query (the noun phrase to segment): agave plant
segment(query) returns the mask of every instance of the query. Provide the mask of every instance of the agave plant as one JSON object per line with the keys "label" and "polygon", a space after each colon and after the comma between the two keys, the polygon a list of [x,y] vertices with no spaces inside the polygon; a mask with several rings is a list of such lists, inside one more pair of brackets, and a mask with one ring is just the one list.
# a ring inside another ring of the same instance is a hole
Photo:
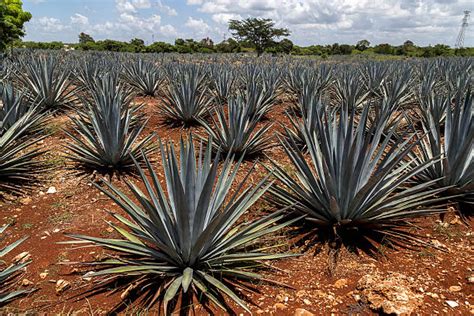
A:
{"label": "agave plant", "polygon": [[291,94],[296,96],[297,99],[301,92],[303,86],[303,82],[305,81],[308,70],[307,65],[298,63],[293,66],[292,67],[290,63],[284,67],[284,74],[282,78],[285,90]]}
{"label": "agave plant", "polygon": [[[294,98],[295,103],[291,105],[290,114],[295,114],[299,116],[303,115],[308,111],[307,104],[313,103],[312,99],[322,99],[333,81],[333,75],[332,68],[326,65],[320,65],[316,66],[312,65],[308,65],[305,67],[301,66],[289,70],[284,80],[286,88]],[[309,66],[318,68],[308,68]]]}
{"label": "agave plant", "polygon": [[142,151],[146,153],[153,151],[156,147],[151,144],[154,134],[149,135],[139,140],[147,121],[138,121],[131,108],[131,99],[127,91],[117,85],[113,75],[109,74],[99,78],[97,84],[91,92],[93,96],[91,100],[84,99],[87,109],[78,113],[78,117],[70,118],[74,124],[74,130],[78,135],[66,131],[74,142],[66,146],[73,153],[67,156],[87,169],[101,171],[111,174],[130,171],[134,168],[132,156]]}
{"label": "agave plant", "polygon": [[[0,249],[0,307],[5,305],[15,299],[22,296],[32,292],[32,289],[15,290],[14,288],[18,282],[23,270],[31,263],[31,260],[25,260],[25,257],[21,258],[16,262],[8,265],[3,261],[1,259],[2,258],[13,250],[28,238],[25,237],[10,244]],[[5,225],[0,228],[0,236],[5,232],[9,225]],[[0,237],[0,241],[2,240]]]}
{"label": "agave plant", "polygon": [[294,208],[306,216],[306,222],[318,229],[334,248],[342,244],[372,252],[374,246],[370,240],[390,242],[396,245],[403,243],[409,246],[420,241],[406,229],[408,218],[436,213],[442,210],[425,206],[439,201],[436,195],[446,188],[429,189],[432,181],[407,188],[406,184],[409,179],[425,170],[435,163],[431,160],[415,167],[403,162],[416,143],[414,134],[404,140],[389,141],[395,129],[382,142],[383,124],[368,126],[369,107],[364,107],[360,119],[356,119],[355,109],[342,109],[338,112],[332,112],[315,115],[316,128],[313,134],[306,128],[302,131],[310,158],[306,160],[294,138],[289,134],[281,140],[284,149],[295,169],[296,179],[275,163],[274,172],[276,177],[282,184],[271,189],[271,200],[279,206],[288,206],[297,203]]}
{"label": "agave plant", "polygon": [[366,88],[373,94],[380,94],[380,90],[384,82],[389,75],[391,68],[386,66],[388,65],[383,62],[376,62],[372,61],[362,66],[361,73],[363,77]]}
{"label": "agave plant", "polygon": [[[128,106],[122,106],[122,112],[130,111],[130,127],[132,128],[143,125],[146,120],[145,115],[142,110],[144,106],[144,104],[134,102],[134,98],[136,97],[136,93],[134,93],[133,89],[121,81],[120,74],[115,68],[110,71],[101,73],[100,75],[91,79],[88,89],[89,99],[93,99],[97,96],[102,99],[102,104],[114,104],[118,90],[122,94],[123,98],[122,102]],[[87,117],[87,106],[85,111],[79,107],[78,111],[82,113]],[[88,103],[87,100],[83,103]]]}
{"label": "agave plant", "polygon": [[23,116],[29,109],[29,105],[25,97],[24,93],[18,93],[11,84],[7,83],[1,84],[0,82],[0,98],[1,102],[0,113],[0,130],[4,130],[9,128]]}
{"label": "agave plant", "polygon": [[69,79],[70,75],[70,71],[63,68],[57,57],[41,55],[37,57],[30,57],[26,60],[22,60],[22,72],[17,74],[18,81],[22,83],[27,90],[30,98],[36,103],[38,103],[43,111],[52,111],[63,110],[72,107],[77,100],[77,88],[73,86]]}
{"label": "agave plant", "polygon": [[[462,98],[463,91],[459,91],[455,97],[446,96],[440,102],[446,104],[444,115],[446,117],[444,127],[442,127],[439,117],[436,112],[428,111],[424,112],[422,124],[427,136],[419,145],[419,152],[411,156],[415,165],[423,164],[437,156],[443,158],[424,170],[415,177],[416,181],[420,183],[433,182],[432,187],[440,187],[451,186],[447,193],[453,195],[461,195],[456,199],[461,202],[462,209],[471,210],[474,204],[474,162],[473,153],[474,135],[473,102],[472,93],[469,88]],[[452,99],[456,100],[453,106],[449,105]],[[436,100],[442,99],[442,97],[437,97]]]}
{"label": "agave plant", "polygon": [[297,121],[291,113],[288,115],[289,121],[290,119],[291,128],[286,128],[284,137],[290,135],[293,140],[298,146],[302,150],[306,150],[306,146],[304,134],[306,130],[311,136],[316,130],[316,116],[321,114],[325,112],[322,110],[323,104],[320,99],[316,99],[315,95],[309,96],[299,102],[304,102],[304,104],[299,107],[306,110],[303,112],[302,121]]}
{"label": "agave plant", "polygon": [[326,98],[325,92],[328,88],[332,80],[332,74],[330,68],[321,66],[318,71],[311,74],[307,71],[305,78],[302,82],[301,90],[298,92],[299,97],[297,102],[296,107],[292,107],[294,114],[300,115],[304,115],[309,111],[311,111],[310,107],[316,100],[320,101]]}
{"label": "agave plant", "polygon": [[136,61],[124,64],[124,75],[125,81],[129,84],[140,94],[147,96],[154,96],[158,90],[163,79],[158,67],[154,63],[140,59]]}
{"label": "agave plant", "polygon": [[470,87],[472,87],[473,81],[472,73],[473,65],[472,59],[468,58],[457,60],[450,60],[448,65],[442,68],[445,72],[444,76],[447,86],[448,91],[450,94],[454,94],[458,91],[466,91]]}
{"label": "agave plant", "polygon": [[245,104],[241,97],[238,97],[229,99],[227,107],[227,115],[222,107],[217,107],[216,112],[217,121],[213,116],[212,118],[214,129],[209,124],[203,123],[212,139],[214,148],[221,151],[226,154],[232,153],[234,157],[239,158],[243,156],[250,157],[260,154],[266,149],[272,146],[271,139],[272,137],[268,135],[268,131],[273,124],[267,124],[257,130],[257,125],[261,117],[256,117],[251,115],[249,109]]}
{"label": "agave plant", "polygon": [[0,120],[0,192],[21,193],[34,182],[38,175],[44,170],[42,162],[36,159],[43,152],[39,149],[33,146],[42,140],[45,136],[39,136],[39,127],[46,117],[38,112],[36,107],[30,109],[24,114],[16,119],[14,123],[5,124]]}
{"label": "agave plant", "polygon": [[370,93],[370,91],[366,89],[362,81],[362,77],[359,72],[351,67],[347,66],[341,69],[335,82],[335,99],[337,103],[342,105],[350,109],[354,107],[357,108],[363,104],[366,100]]}
{"label": "agave plant", "polygon": [[451,105],[451,100],[444,96],[438,94],[434,91],[429,92],[431,93],[419,98],[419,110],[421,114],[420,116],[422,121],[428,122],[431,120],[440,124],[444,124],[448,107]]}
{"label": "agave plant", "polygon": [[105,182],[107,189],[99,188],[124,210],[132,219],[127,219],[117,213],[112,215],[121,225],[109,223],[122,237],[118,239],[109,239],[78,235],[70,235],[77,240],[66,243],[84,243],[98,246],[114,251],[106,261],[91,262],[96,268],[85,275],[98,280],[94,288],[97,292],[113,283],[118,285],[117,290],[125,291],[122,297],[130,299],[141,298],[140,303],[148,309],[157,304],[164,307],[164,314],[168,314],[169,304],[180,300],[181,309],[187,310],[194,301],[206,304],[210,302],[227,311],[232,310],[225,300],[225,296],[245,309],[250,311],[238,293],[250,289],[249,282],[267,280],[256,270],[262,267],[261,261],[286,257],[289,255],[266,253],[260,243],[262,236],[273,234],[290,222],[280,223],[283,217],[282,212],[277,212],[255,221],[237,224],[240,218],[267,190],[270,185],[265,179],[257,185],[242,190],[246,177],[237,187],[236,193],[229,192],[235,179],[241,162],[233,165],[229,156],[219,169],[219,153],[212,162],[211,144],[201,145],[197,154],[191,136],[186,142],[182,140],[180,144],[180,161],[178,161],[173,145],[161,146],[166,191],[162,188],[160,179],[146,158],[148,178],[137,164],[145,194],[133,182],[126,182],[137,201],[136,203],[112,184]]}
{"label": "agave plant", "polygon": [[201,119],[205,117],[208,113],[212,98],[209,97],[209,90],[207,86],[207,79],[205,71],[199,67],[195,66],[191,67],[186,67],[180,66],[183,68],[177,70],[175,75],[169,79],[169,84],[167,94],[164,100],[164,103],[160,111],[166,121],[177,124],[181,124],[187,126],[199,123]]}
{"label": "agave plant", "polygon": [[213,91],[217,100],[220,104],[224,104],[232,94],[233,92],[236,79],[235,71],[230,67],[226,65],[216,65],[211,68],[211,72],[210,72],[214,87]]}
{"label": "agave plant", "polygon": [[412,72],[410,67],[406,67],[392,72],[389,78],[385,78],[379,89],[381,98],[372,102],[373,110],[372,124],[381,124],[383,121],[385,125],[384,131],[386,132],[393,128],[394,125],[397,125],[404,112],[398,110],[405,105],[412,99],[413,93],[411,87],[413,84],[413,79]]}
{"label": "agave plant", "polygon": [[89,55],[87,58],[82,59],[77,62],[75,68],[74,73],[77,79],[77,84],[82,87],[86,90],[93,88],[95,84],[96,78],[100,77],[106,73],[105,69],[106,70],[110,71],[111,66],[106,59],[101,58],[98,56],[93,56],[96,57],[91,59]]}
{"label": "agave plant", "polygon": [[246,105],[251,116],[256,117],[262,118],[271,110],[277,99],[276,86],[268,84],[263,80],[261,84],[257,81],[250,81],[247,85],[245,91],[242,93],[245,100]]}

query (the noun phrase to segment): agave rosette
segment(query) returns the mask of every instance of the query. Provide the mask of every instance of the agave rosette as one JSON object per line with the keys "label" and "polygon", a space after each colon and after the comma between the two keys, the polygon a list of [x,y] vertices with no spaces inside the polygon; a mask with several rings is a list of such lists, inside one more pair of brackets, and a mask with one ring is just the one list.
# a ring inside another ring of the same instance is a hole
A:
{"label": "agave rosette", "polygon": [[250,311],[238,293],[250,290],[249,282],[267,280],[257,271],[262,261],[287,257],[289,254],[274,254],[265,252],[260,244],[262,236],[273,234],[290,222],[281,223],[283,212],[276,212],[255,221],[238,223],[240,218],[267,190],[270,185],[265,179],[255,186],[243,189],[244,183],[250,173],[237,186],[236,194],[230,191],[240,165],[240,161],[233,166],[230,156],[218,167],[219,153],[212,162],[212,145],[201,146],[197,152],[191,138],[180,143],[180,161],[178,161],[173,145],[161,146],[166,191],[162,188],[160,179],[145,156],[148,178],[143,170],[137,165],[145,193],[132,182],[126,181],[137,203],[111,184],[105,181],[106,189],[99,188],[106,194],[130,216],[130,220],[117,214],[113,214],[119,225],[109,223],[122,237],[111,239],[77,235],[70,235],[76,240],[67,243],[84,243],[98,246],[115,251],[108,260],[91,263],[96,268],[86,276],[98,279],[94,289],[99,290],[111,283],[119,284],[117,290],[125,290],[129,297],[140,298],[139,304],[149,309],[156,304],[162,304],[166,315],[170,302],[174,303],[181,297],[181,308],[186,309],[196,300],[204,304],[210,302],[227,311],[232,311],[225,298],[229,298],[244,309]]}
{"label": "agave rosette", "polygon": [[369,243],[368,252],[375,246],[372,241],[389,241],[395,244],[410,246],[421,242],[406,227],[408,218],[439,213],[443,209],[430,206],[444,200],[436,195],[447,189],[443,187],[433,189],[429,186],[438,179],[411,187],[407,187],[408,180],[429,168],[435,161],[429,160],[415,167],[404,161],[417,143],[415,134],[403,139],[390,140],[395,132],[393,128],[382,141],[384,124],[368,126],[369,107],[365,107],[360,118],[356,119],[355,109],[349,110],[344,108],[337,112],[323,113],[314,117],[316,127],[312,133],[306,126],[302,131],[310,159],[306,159],[294,137],[288,132],[286,138],[281,138],[281,143],[295,170],[296,178],[274,162],[274,174],[281,184],[271,189],[271,201],[280,206],[288,206],[296,203],[294,208],[300,213],[306,215],[305,221],[321,231],[323,237],[330,241],[340,242],[356,247]]}

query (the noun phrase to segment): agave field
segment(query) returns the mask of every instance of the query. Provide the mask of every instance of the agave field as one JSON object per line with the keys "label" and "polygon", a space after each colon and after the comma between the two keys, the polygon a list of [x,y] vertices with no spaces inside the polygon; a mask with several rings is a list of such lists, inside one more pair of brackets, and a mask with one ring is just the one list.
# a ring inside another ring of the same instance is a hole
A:
{"label": "agave field", "polygon": [[399,314],[468,314],[474,312],[474,282],[472,216],[474,205],[473,58],[462,58],[385,61],[327,61],[288,57],[252,57],[241,55],[169,55],[30,51],[18,51],[1,61],[0,82],[0,313],[21,312],[56,314],[246,314],[285,315],[394,313]]}

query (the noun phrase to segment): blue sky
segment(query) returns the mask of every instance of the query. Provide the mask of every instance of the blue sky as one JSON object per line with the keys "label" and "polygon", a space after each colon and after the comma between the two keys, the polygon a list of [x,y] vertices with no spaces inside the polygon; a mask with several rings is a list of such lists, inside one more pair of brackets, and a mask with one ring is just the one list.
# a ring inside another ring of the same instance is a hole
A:
{"label": "blue sky", "polygon": [[[96,39],[103,39],[107,38],[127,41],[136,37],[144,39],[148,44],[153,38],[157,41],[173,42],[176,37],[201,39],[208,36],[218,42],[228,35],[227,20],[250,17],[271,17],[279,26],[289,28],[292,32],[290,39],[300,45],[337,43],[355,43],[361,39],[367,39],[373,44],[383,43],[400,44],[409,39],[420,45],[440,43],[454,45],[463,15],[463,11],[472,9],[474,1],[458,0],[280,0],[110,0],[23,0],[25,9],[33,14],[32,20],[26,24],[27,40],[76,42],[79,32],[89,33]],[[466,34],[465,46],[474,46],[472,26]]]}

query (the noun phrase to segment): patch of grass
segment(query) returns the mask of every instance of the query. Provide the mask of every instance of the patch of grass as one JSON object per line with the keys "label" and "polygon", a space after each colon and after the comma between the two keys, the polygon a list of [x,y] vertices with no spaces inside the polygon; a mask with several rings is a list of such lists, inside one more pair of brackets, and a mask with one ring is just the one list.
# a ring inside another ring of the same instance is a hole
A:
{"label": "patch of grass", "polygon": [[56,201],[58,202],[54,202],[51,204],[51,208],[60,209],[58,208],[63,208],[67,205],[65,203],[61,201]]}
{"label": "patch of grass", "polygon": [[48,222],[52,224],[66,223],[71,221],[73,217],[73,213],[67,211],[62,213],[57,213],[53,214],[48,217]]}
{"label": "patch of grass", "polygon": [[22,225],[22,229],[23,229],[27,230],[33,228],[34,226],[34,224],[30,223],[25,223]]}

